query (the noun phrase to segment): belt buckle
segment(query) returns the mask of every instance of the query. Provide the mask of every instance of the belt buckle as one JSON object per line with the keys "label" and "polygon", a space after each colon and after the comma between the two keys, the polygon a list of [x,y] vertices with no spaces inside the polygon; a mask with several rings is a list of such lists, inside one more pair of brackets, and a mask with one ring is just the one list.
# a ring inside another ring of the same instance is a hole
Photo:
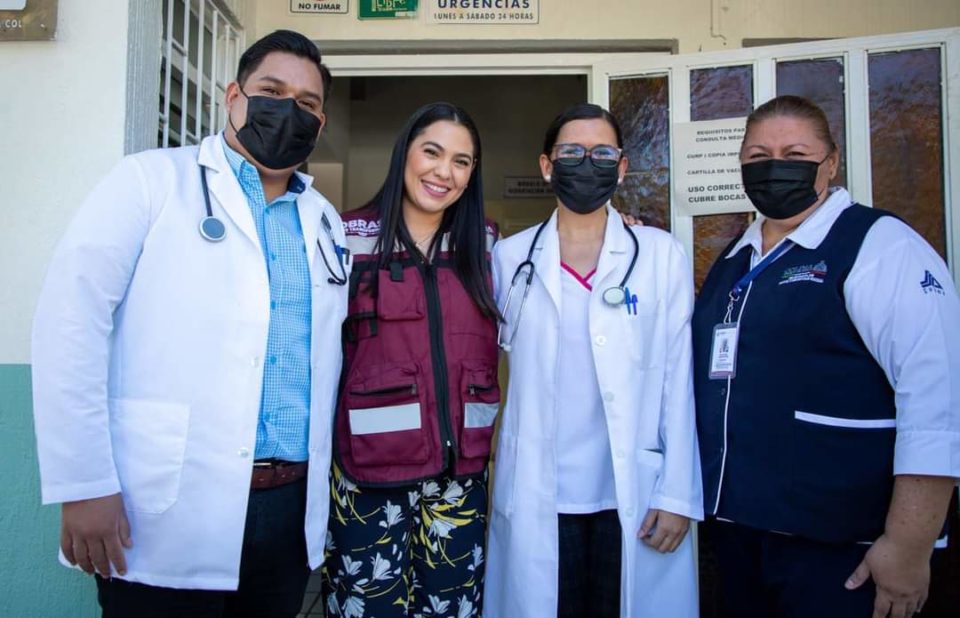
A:
{"label": "belt buckle", "polygon": [[255,468],[268,469],[272,468],[276,466],[276,462],[272,461],[253,461],[253,467]]}

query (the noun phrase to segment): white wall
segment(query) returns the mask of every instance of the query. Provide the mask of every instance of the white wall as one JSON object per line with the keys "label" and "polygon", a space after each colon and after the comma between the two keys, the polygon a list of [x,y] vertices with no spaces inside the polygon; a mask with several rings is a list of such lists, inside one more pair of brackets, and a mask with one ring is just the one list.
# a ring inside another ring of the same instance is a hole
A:
{"label": "white wall", "polygon": [[0,363],[24,363],[29,361],[29,332],[35,303],[52,249],[78,205],[99,178],[123,155],[127,52],[128,6],[126,0],[64,0],[60,1],[56,41],[0,42],[0,207],[0,265],[0,315],[4,316],[0,336]]}

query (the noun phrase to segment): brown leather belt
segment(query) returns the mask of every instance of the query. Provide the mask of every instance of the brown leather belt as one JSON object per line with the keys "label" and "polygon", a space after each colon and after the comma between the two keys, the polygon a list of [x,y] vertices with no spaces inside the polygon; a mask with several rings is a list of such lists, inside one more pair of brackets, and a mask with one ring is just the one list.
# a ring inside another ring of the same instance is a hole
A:
{"label": "brown leather belt", "polygon": [[251,489],[258,490],[275,488],[295,482],[306,477],[308,462],[264,461],[254,462],[251,483]]}

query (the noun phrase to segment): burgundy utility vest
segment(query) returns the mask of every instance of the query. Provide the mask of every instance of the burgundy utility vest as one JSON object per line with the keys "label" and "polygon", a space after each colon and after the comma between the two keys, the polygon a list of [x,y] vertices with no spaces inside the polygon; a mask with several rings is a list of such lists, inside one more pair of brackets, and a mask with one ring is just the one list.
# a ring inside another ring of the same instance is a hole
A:
{"label": "burgundy utility vest", "polygon": [[[407,252],[399,253],[387,269],[378,269],[373,252],[379,231],[377,209],[369,207],[343,215],[347,246],[353,256],[348,315],[343,327],[344,365],[335,424],[334,458],[348,478],[360,485],[379,486],[401,485],[435,477],[445,471],[457,476],[481,473],[487,466],[500,395],[497,377],[498,352],[496,322],[484,316],[462,285],[446,252],[440,252],[431,264]],[[497,235],[495,224],[487,223],[488,248]]]}

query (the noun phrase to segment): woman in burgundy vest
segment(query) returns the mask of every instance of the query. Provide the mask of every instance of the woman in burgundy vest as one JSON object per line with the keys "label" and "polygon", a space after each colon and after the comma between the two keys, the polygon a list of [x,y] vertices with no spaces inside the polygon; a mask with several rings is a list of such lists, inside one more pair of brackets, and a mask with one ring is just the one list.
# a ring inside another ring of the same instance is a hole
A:
{"label": "woman in burgundy vest", "polygon": [[344,215],[347,246],[353,260],[348,317],[344,325],[344,365],[334,431],[331,515],[327,543],[325,595],[329,615],[395,617],[418,614],[480,616],[487,506],[487,463],[500,394],[497,382],[496,307],[490,290],[489,251],[498,231],[484,220],[479,139],[474,123],[463,110],[447,103],[432,103],[415,112],[397,138],[385,183],[367,206]]}

